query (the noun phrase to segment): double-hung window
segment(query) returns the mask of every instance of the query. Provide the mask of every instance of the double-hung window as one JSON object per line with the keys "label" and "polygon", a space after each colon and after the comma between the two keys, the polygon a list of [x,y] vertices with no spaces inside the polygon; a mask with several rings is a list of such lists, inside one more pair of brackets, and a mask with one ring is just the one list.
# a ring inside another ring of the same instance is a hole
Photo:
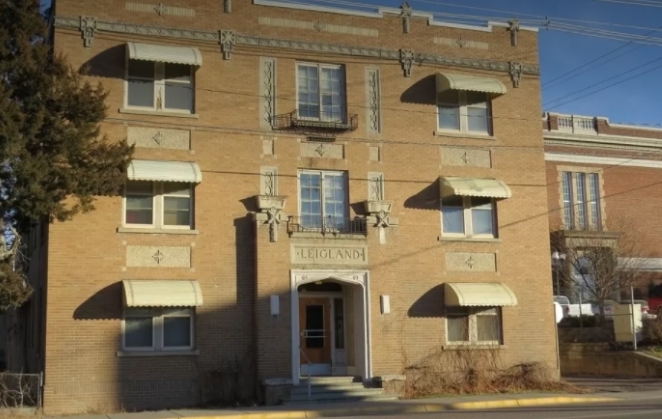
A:
{"label": "double-hung window", "polygon": [[490,103],[488,93],[469,91],[464,91],[448,89],[438,94],[438,127],[439,131],[460,132],[482,135],[492,135],[492,130]]}
{"label": "double-hung window", "polygon": [[172,182],[128,181],[126,185],[124,203],[125,201],[124,225],[130,227],[188,229],[192,228],[192,185],[188,183]]}
{"label": "double-hung window", "polygon": [[495,202],[493,198],[473,197],[466,197],[454,195],[442,199],[441,204],[442,230],[442,236],[453,237],[476,237],[493,238],[497,237]]}
{"label": "double-hung window", "polygon": [[123,323],[122,346],[124,350],[135,351],[164,351],[191,350],[194,346],[194,310],[190,308],[125,308]]}
{"label": "double-hung window", "polygon": [[329,228],[344,229],[347,223],[348,209],[348,197],[347,176],[346,172],[314,171],[305,170],[300,172],[300,223],[302,227],[313,229]]}
{"label": "double-hung window", "polygon": [[127,69],[127,85],[126,104],[127,108],[141,109],[152,111],[164,111],[186,113],[194,113],[194,99],[193,66],[185,64],[179,64],[129,59]]}
{"label": "double-hung window", "polygon": [[599,176],[597,173],[575,172],[562,172],[561,177],[562,181],[561,190],[563,205],[563,220],[566,229],[578,229],[582,230],[593,229],[601,229],[601,216]]}
{"label": "double-hung window", "polygon": [[502,341],[502,337],[500,308],[496,307],[446,307],[446,319],[447,343],[458,345],[465,344],[487,344],[500,345]]}
{"label": "double-hung window", "polygon": [[346,122],[346,103],[344,73],[344,67],[340,65],[305,63],[298,63],[297,68],[297,85],[298,117],[302,119],[329,122]]}

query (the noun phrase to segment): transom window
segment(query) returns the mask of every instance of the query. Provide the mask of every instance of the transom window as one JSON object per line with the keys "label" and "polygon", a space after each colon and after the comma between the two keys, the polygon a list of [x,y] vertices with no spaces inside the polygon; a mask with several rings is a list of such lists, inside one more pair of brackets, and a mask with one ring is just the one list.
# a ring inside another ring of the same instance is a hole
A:
{"label": "transom window", "polygon": [[344,229],[348,215],[348,201],[347,174],[343,172],[311,171],[300,171],[300,222],[303,227],[312,228],[332,227],[340,229]]}
{"label": "transom window", "polygon": [[465,132],[477,134],[492,135],[492,130],[490,104],[488,94],[481,92],[450,90],[450,89],[438,94],[438,129],[441,131],[450,131]]}
{"label": "transom window", "polygon": [[492,198],[474,197],[451,196],[441,199],[442,233],[443,236],[474,237],[486,237],[490,238],[497,237],[497,232],[495,210],[495,203]]}
{"label": "transom window", "polygon": [[578,229],[582,230],[591,229],[601,229],[602,222],[601,219],[599,175],[596,173],[572,172],[562,172],[562,185],[561,190],[563,202],[563,220],[566,229]]}
{"label": "transom window", "polygon": [[192,185],[187,183],[171,182],[127,181],[124,200],[125,204],[124,224],[133,227],[172,228],[189,229],[192,225]]}
{"label": "transom window", "polygon": [[128,59],[126,107],[149,110],[193,113],[194,91],[193,86],[192,65],[166,63]]}
{"label": "transom window", "polygon": [[125,308],[123,323],[123,334],[122,345],[124,350],[149,351],[188,350],[193,349],[194,335],[194,320],[193,309],[189,308]]}
{"label": "transom window", "polygon": [[343,66],[337,65],[306,63],[298,63],[297,68],[297,79],[298,117],[304,119],[339,122],[345,122],[346,116],[346,103]]}
{"label": "transom window", "polygon": [[501,344],[502,340],[501,328],[500,309],[497,307],[446,307],[447,341],[450,344]]}

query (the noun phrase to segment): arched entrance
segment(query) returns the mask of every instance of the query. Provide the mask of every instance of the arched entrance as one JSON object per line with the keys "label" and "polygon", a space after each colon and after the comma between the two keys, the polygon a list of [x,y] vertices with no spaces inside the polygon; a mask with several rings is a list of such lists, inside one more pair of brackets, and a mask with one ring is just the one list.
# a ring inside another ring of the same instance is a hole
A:
{"label": "arched entrance", "polygon": [[311,375],[348,375],[359,376],[366,380],[372,377],[370,342],[370,312],[369,275],[367,271],[321,270],[309,271],[291,271],[292,365],[292,379],[297,385],[301,376]]}

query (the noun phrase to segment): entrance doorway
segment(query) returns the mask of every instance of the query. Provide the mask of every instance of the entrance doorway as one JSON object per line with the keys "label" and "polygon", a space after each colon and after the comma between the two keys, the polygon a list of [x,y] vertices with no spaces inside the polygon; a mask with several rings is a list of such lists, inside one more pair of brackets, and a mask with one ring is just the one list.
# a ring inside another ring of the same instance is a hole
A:
{"label": "entrance doorway", "polygon": [[307,270],[303,271],[291,271],[292,357],[292,379],[295,385],[299,383],[300,378],[310,375],[348,375],[368,380],[372,377],[370,350],[370,300],[368,275],[367,271],[340,271]]}

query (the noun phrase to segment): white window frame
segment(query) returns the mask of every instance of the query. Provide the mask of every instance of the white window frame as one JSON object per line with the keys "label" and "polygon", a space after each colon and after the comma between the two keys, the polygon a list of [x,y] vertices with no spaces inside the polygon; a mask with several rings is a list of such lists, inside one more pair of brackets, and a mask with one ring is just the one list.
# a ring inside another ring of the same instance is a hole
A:
{"label": "white window frame", "polygon": [[[121,325],[122,341],[122,350],[128,352],[161,352],[184,351],[194,350],[195,346],[195,311],[194,307],[181,307],[177,308],[171,307],[150,307],[140,308],[152,311],[151,317],[147,315],[131,315],[127,316],[127,312],[132,309],[125,307],[123,313]],[[126,317],[143,317],[152,319],[152,347],[126,347]],[[178,347],[165,347],[164,343],[165,337],[165,331],[163,319],[166,317],[190,317],[190,345]],[[176,316],[165,314],[166,312],[171,310],[181,311],[188,310],[189,316]]]}
{"label": "white window frame", "polygon": [[[179,230],[192,230],[194,222],[194,184],[188,184],[190,193],[189,206],[189,214],[190,216],[189,225],[164,225],[165,211],[164,196],[179,196],[177,195],[164,195],[163,190],[163,186],[165,182],[159,182],[151,181],[153,193],[152,220],[152,224],[135,224],[127,223],[126,219],[127,211],[127,183],[124,187],[124,193],[122,201],[122,223],[123,227],[130,228],[159,229],[168,230],[168,229]],[[180,183],[187,183],[185,182],[177,182]]]}
{"label": "white window frame", "polygon": [[[560,190],[563,207],[562,221],[565,229],[570,230],[603,230],[603,224],[602,191],[600,185],[602,180],[600,172],[563,170],[561,173],[561,181]],[[579,175],[583,176],[583,195],[584,199],[581,203],[578,199],[580,194],[578,190],[580,184],[579,179]],[[569,189],[569,193],[570,201],[566,203],[564,195],[564,188],[566,185]],[[584,226],[580,222],[580,205],[582,209],[583,207],[585,222]],[[595,193],[595,200],[591,199],[592,191],[592,185]],[[568,215],[571,219],[568,225]]]}
{"label": "white window frame", "polygon": [[[347,99],[345,65],[337,64],[331,64],[308,62],[296,62],[295,70],[296,90],[296,100],[297,118],[303,120],[327,122],[336,122],[345,123],[346,121]],[[325,68],[332,69],[341,71],[342,79],[341,83],[342,105],[340,118],[328,120],[322,118],[323,112],[322,98],[321,79],[322,69]],[[299,67],[316,67],[318,70],[318,92],[319,114],[317,118],[313,117],[302,117],[299,113]]]}
{"label": "white window frame", "polygon": [[[492,101],[489,94],[485,93],[485,99],[487,115],[487,132],[477,131],[470,131],[468,121],[468,108],[473,107],[479,107],[474,105],[468,106],[466,100],[466,92],[462,90],[456,90],[458,97],[458,103],[441,102],[437,94],[436,121],[438,132],[457,133],[464,133],[473,135],[490,137],[493,135],[492,112]],[[458,108],[459,118],[459,129],[442,128],[440,125],[440,112],[439,107],[443,105],[448,106],[454,106]]]}
{"label": "white window frame", "polygon": [[326,219],[325,197],[324,184],[325,177],[328,176],[341,177],[344,181],[346,204],[344,211],[343,218],[348,220],[349,216],[349,191],[348,176],[346,171],[333,171],[317,170],[304,169],[299,170],[297,178],[298,182],[298,212],[300,220],[302,219],[302,203],[301,174],[313,174],[320,175],[321,184],[320,193],[320,206],[321,212],[320,216],[322,221]]}
{"label": "white window frame", "polygon": [[471,203],[472,198],[480,198],[478,197],[463,196],[462,198],[464,211],[463,210],[464,233],[459,233],[445,232],[443,228],[443,198],[440,202],[440,207],[441,229],[442,237],[473,238],[477,238],[494,239],[498,238],[497,207],[495,198],[490,198],[492,209],[492,234],[473,234],[473,218],[472,209],[474,208]]}
{"label": "white window frame", "polygon": [[[458,307],[446,308],[446,343],[450,346],[498,346],[502,345],[503,339],[502,311],[500,307],[485,306],[487,307]],[[468,335],[469,341],[450,341],[448,334],[449,329],[448,322],[448,317],[461,317],[456,315],[449,315],[449,311],[454,309],[458,309],[467,310],[468,323],[469,331]],[[479,316],[496,316],[498,328],[498,341],[478,341],[478,326],[477,317]],[[480,313],[480,311],[485,311],[490,309],[494,310],[494,314],[486,313]]]}
{"label": "white window frame", "polygon": [[[165,78],[165,67],[166,63],[154,61],[150,61],[154,66],[154,78],[134,77],[130,77],[133,79],[154,81],[153,103],[153,107],[135,106],[129,104],[128,95],[129,97],[129,58],[126,56],[125,64],[124,97],[124,107],[127,109],[142,110],[152,112],[177,113],[186,114],[194,114],[195,110],[195,90],[194,67],[190,65],[190,82],[185,82],[180,80],[168,79]],[[192,91],[191,109],[189,110],[170,108],[165,107],[166,100],[165,95],[165,86],[166,82],[170,82],[180,84],[189,84]],[[162,99],[160,109],[158,106],[159,92]]]}

